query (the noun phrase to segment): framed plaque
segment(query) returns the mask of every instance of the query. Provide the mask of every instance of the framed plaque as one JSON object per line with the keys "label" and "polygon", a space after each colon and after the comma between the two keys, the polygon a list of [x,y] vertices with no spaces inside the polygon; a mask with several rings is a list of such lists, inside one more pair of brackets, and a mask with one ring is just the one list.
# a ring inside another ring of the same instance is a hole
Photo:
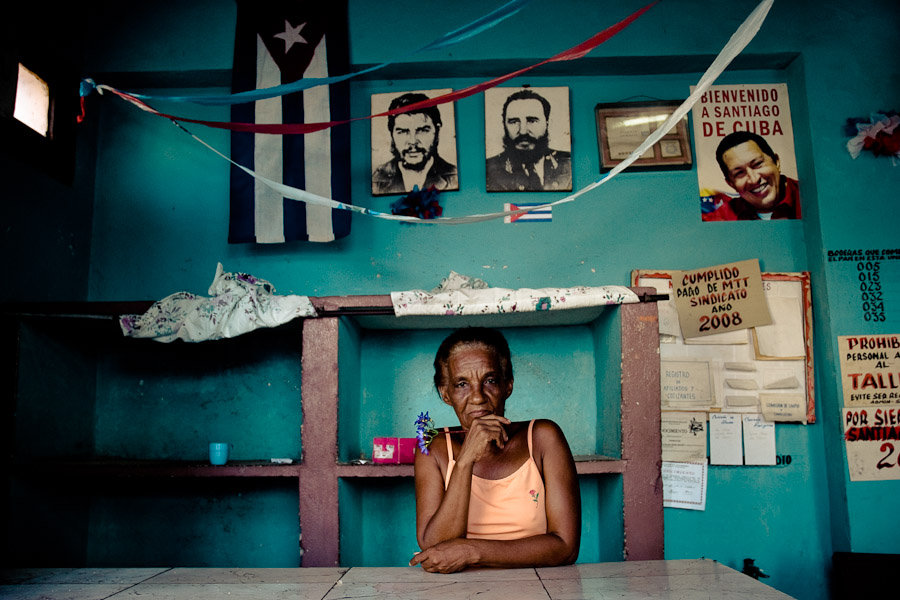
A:
{"label": "framed plaque", "polygon": [[[605,104],[597,104],[595,108],[598,137],[600,164],[600,172],[607,172],[625,159],[661,124],[667,119],[682,102],[676,101],[651,101]],[[629,166],[629,170],[667,170],[690,169],[692,165],[690,138],[686,116],[653,146]]]}

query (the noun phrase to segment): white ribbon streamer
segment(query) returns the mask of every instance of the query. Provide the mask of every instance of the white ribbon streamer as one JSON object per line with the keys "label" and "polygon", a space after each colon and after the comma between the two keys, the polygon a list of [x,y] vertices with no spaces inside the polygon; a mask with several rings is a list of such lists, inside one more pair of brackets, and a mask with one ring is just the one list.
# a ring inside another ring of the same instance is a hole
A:
{"label": "white ribbon streamer", "polygon": [[521,214],[570,202],[606,183],[629,166],[656,143],[682,119],[725,69],[743,50],[757,34],[775,0],[762,0],[731,37],[697,83],[694,90],[682,104],[624,160],[618,164],[602,178],[561,199],[537,206],[516,210],[455,217],[441,217],[427,220],[416,217],[390,214],[340,202],[270,180],[235,162],[187,130],[176,121],[175,124],[197,141],[259,181],[275,190],[286,198],[336,209],[347,210],[383,219],[418,224],[453,225],[473,223]]}

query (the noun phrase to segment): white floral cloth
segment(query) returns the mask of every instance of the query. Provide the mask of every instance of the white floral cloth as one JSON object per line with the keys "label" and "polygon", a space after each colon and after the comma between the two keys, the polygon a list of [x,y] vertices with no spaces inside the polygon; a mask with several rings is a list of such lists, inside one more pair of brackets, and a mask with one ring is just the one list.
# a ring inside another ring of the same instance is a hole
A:
{"label": "white floral cloth", "polygon": [[451,272],[450,276],[442,281],[441,285],[430,291],[414,290],[391,293],[392,302],[396,316],[431,315],[457,315],[492,314],[572,309],[593,306],[635,303],[640,300],[633,291],[623,286],[607,286],[595,287],[581,286],[568,288],[512,289],[486,287],[483,281],[470,278]]}
{"label": "white floral cloth", "polygon": [[123,315],[118,318],[124,336],[140,338],[149,338],[162,342],[170,342],[179,339],[189,342],[198,342],[233,337],[259,328],[274,327],[299,317],[316,317],[316,311],[307,296],[289,295],[275,295],[275,289],[268,281],[243,273],[225,273],[219,262],[214,280],[209,289],[210,297],[198,296],[188,292],[178,292],[156,302],[142,315]]}
{"label": "white floral cloth", "polygon": [[457,273],[451,270],[449,275],[443,279],[439,285],[430,292],[433,294],[454,290],[471,289],[485,289],[490,287],[488,283],[478,278],[471,277]]}

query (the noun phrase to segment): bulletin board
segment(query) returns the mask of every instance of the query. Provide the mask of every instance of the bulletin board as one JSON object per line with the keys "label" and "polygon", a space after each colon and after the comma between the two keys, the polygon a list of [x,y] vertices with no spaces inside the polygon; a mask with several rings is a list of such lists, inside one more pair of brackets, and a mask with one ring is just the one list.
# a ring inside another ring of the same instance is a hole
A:
{"label": "bulletin board", "polygon": [[762,273],[763,286],[773,320],[771,325],[696,338],[684,338],[681,333],[672,290],[672,277],[676,270],[633,270],[630,283],[634,286],[652,287],[662,294],[669,294],[669,301],[658,301],[661,365],[671,367],[670,371],[690,374],[695,381],[708,382],[708,388],[683,399],[676,394],[667,394],[663,376],[662,409],[708,412],[769,413],[781,406],[793,406],[790,412],[776,415],[775,421],[815,423],[815,405],[813,364],[811,290],[809,273]]}

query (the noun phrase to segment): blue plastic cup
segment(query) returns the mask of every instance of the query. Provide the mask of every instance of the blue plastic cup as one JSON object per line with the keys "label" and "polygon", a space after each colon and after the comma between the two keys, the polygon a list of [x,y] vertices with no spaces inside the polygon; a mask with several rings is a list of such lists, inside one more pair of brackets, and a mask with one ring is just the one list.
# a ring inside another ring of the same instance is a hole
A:
{"label": "blue plastic cup", "polygon": [[209,444],[209,460],[212,465],[224,465],[227,463],[229,456],[229,450],[230,444],[219,442],[213,442]]}

